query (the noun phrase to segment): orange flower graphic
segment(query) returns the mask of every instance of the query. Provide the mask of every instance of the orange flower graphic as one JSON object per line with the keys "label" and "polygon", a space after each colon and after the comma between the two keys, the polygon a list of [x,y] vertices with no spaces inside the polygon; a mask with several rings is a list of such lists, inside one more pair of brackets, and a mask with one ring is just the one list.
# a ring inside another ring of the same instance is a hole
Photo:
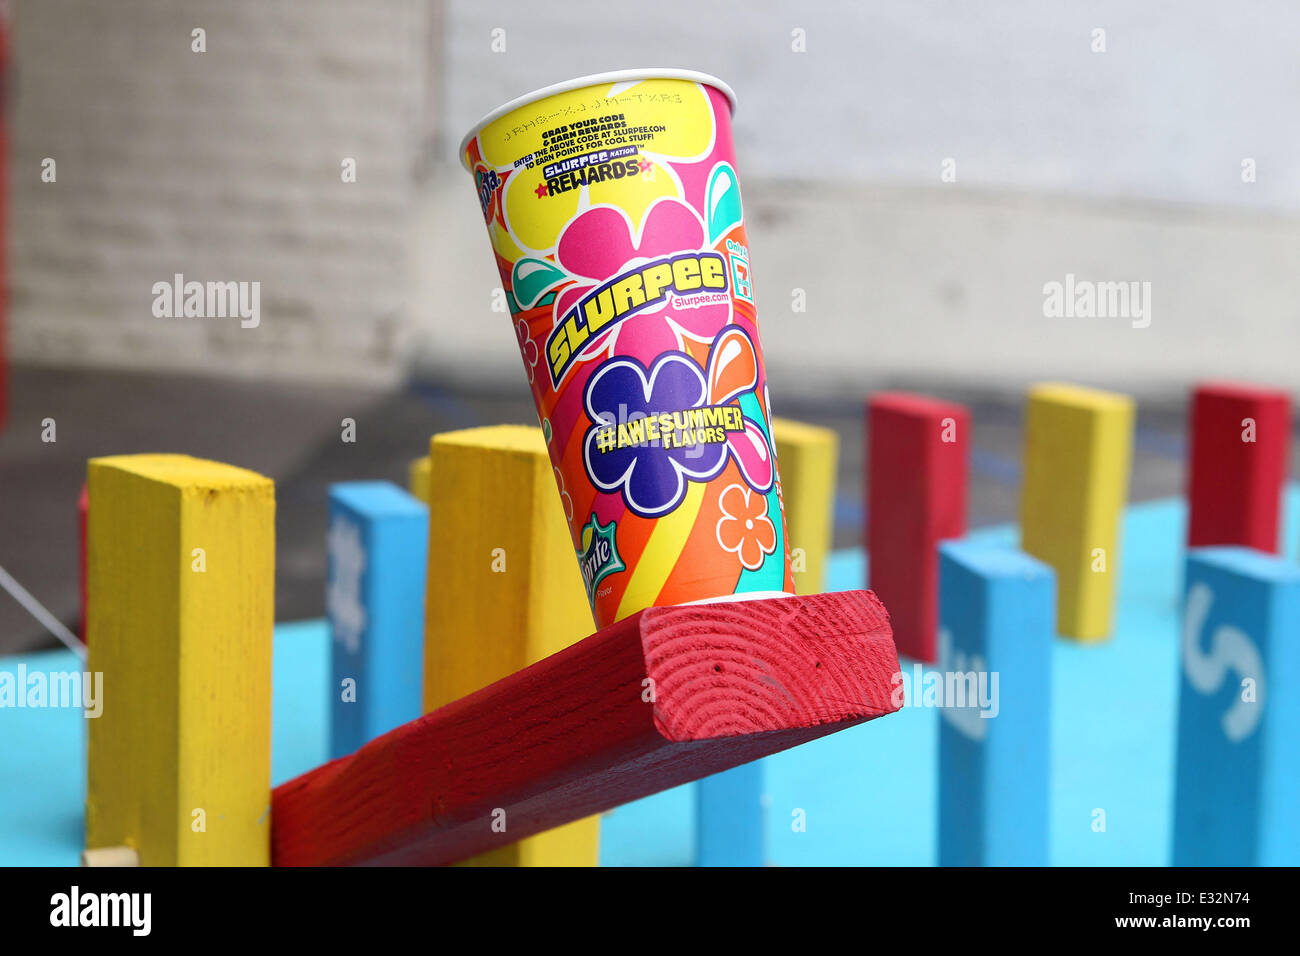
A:
{"label": "orange flower graphic", "polygon": [[724,550],[737,554],[742,565],[749,570],[755,570],[762,566],[766,556],[775,552],[776,534],[773,523],[767,516],[767,501],[764,496],[753,492],[746,486],[734,484],[725,488],[719,496],[719,505],[722,515],[716,527],[716,539]]}

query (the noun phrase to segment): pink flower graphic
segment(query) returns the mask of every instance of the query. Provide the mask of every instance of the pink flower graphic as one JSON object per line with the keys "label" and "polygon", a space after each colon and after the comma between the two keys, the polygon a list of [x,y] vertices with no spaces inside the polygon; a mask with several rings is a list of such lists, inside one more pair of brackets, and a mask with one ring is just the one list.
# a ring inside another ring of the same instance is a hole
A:
{"label": "pink flower graphic", "polygon": [[[564,288],[556,298],[554,314],[557,322],[593,287],[625,270],[630,263],[707,249],[704,226],[690,206],[676,199],[667,198],[656,201],[648,210],[637,236],[627,216],[615,206],[597,205],[573,220],[560,236],[556,256],[561,267],[580,281]],[[634,353],[646,363],[665,351],[684,351],[683,335],[689,336],[701,342],[709,342],[717,331],[731,320],[731,302],[708,303],[695,308],[676,308],[669,301],[645,307],[632,318],[593,337],[584,349],[583,357],[589,359],[606,352],[613,355],[613,344],[622,327],[636,325]]]}

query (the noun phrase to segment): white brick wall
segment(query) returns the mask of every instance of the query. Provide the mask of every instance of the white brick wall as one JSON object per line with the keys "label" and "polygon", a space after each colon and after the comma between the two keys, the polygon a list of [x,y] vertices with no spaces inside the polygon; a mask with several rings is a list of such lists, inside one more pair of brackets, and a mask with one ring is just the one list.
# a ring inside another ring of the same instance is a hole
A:
{"label": "white brick wall", "polygon": [[[434,8],[428,0],[224,0],[220,3],[185,0],[24,0],[17,4],[12,82],[11,352],[17,360],[368,380],[391,378],[400,368],[405,328],[406,247],[412,198],[430,131]],[[243,330],[236,319],[154,318],[151,287],[177,272],[193,280],[261,281],[261,325]],[[340,162],[349,155],[357,160],[357,183],[342,183]],[[56,159],[58,183],[41,183],[42,158]],[[191,30],[206,29],[207,53],[191,52]]]}
{"label": "white brick wall", "polygon": [[[1294,367],[1300,335],[1300,218],[1228,210],[911,188],[850,186],[833,193],[804,190],[761,177],[743,184],[760,328],[778,414],[783,396],[860,393],[883,385],[938,381],[952,387],[1018,391],[1037,380],[1059,378],[1131,391],[1145,398],[1180,392],[1193,378],[1233,378],[1300,390]],[[428,370],[472,385],[486,379],[522,383],[520,359],[507,316],[491,312],[491,290],[499,284],[469,178],[463,171],[440,185],[420,207],[424,225],[412,232],[416,256],[430,266],[418,274],[416,298],[442,303],[423,325],[412,352]],[[1139,330],[1127,319],[1046,318],[1043,285],[1071,273],[1092,281],[1150,281],[1151,326]],[[806,313],[792,313],[792,291],[806,292]]]}
{"label": "white brick wall", "polygon": [[[768,359],[784,394],[910,375],[1010,388],[1047,374],[1144,389],[1176,389],[1192,375],[1225,375],[1289,384],[1300,339],[1300,279],[1292,265],[1300,248],[1300,128],[1286,122],[1300,67],[1287,45],[1300,16],[1285,0],[1264,0],[1268,13],[1252,19],[1200,0],[1195,18],[1102,0],[1080,13],[1027,0],[999,0],[988,17],[942,0],[878,4],[661,0],[642,19],[613,18],[598,0],[575,0],[562,8],[487,0],[18,0],[12,106],[12,352],[18,360],[219,371],[240,375],[388,381],[410,363],[478,385],[522,382],[511,323],[489,307],[498,281],[469,177],[454,165],[453,147],[469,124],[510,96],[587,71],[656,63],[714,70],[738,87],[737,138]],[[1156,305],[1151,329],[1043,319],[1042,286],[1071,272],[1092,280],[1151,280]],[[151,286],[179,270],[191,279],[262,281],[262,327],[249,331],[233,320],[153,319]],[[1093,55],[1086,42],[1095,24],[1108,27],[1109,53]],[[807,289],[809,314],[792,321],[789,290]],[[959,182],[939,184],[940,158],[957,157]],[[359,183],[339,182],[341,157],[358,158]],[[789,52],[791,26],[808,29],[808,53]],[[1259,182],[1240,181],[1240,156],[1259,160]],[[42,157],[58,159],[58,184],[40,183]],[[193,27],[207,29],[208,53],[189,52]],[[492,52],[492,28],[508,30],[508,52]]]}
{"label": "white brick wall", "polygon": [[[666,0],[625,10],[604,0],[567,0],[562,4],[522,3],[517,0],[447,0],[445,116],[448,128],[463,129],[488,109],[531,89],[586,73],[633,67],[682,67],[712,72],[733,85],[739,99],[735,133],[743,181],[759,178],[922,186],[939,185],[942,159],[953,157],[964,188],[1300,211],[1300,124],[1279,121],[1294,115],[1300,68],[1294,41],[1300,30],[1300,6],[1292,0],[1254,0],[1245,11],[1221,0],[983,0],[977,4],[953,0]],[[1257,159],[1259,179],[1246,188],[1239,177],[1242,157]],[[1093,53],[1092,30],[1106,30],[1106,53]],[[505,29],[506,53],[493,52],[492,29]],[[792,29],[805,31],[806,53],[792,52]]]}

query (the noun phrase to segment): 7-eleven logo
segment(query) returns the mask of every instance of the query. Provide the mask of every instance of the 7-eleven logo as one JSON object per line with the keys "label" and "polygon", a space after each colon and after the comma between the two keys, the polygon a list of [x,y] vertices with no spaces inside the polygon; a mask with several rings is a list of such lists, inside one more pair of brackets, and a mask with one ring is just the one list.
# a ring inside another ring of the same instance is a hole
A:
{"label": "7-eleven logo", "polygon": [[733,284],[733,288],[735,296],[753,303],[753,296],[748,261],[745,257],[735,253],[729,253]]}

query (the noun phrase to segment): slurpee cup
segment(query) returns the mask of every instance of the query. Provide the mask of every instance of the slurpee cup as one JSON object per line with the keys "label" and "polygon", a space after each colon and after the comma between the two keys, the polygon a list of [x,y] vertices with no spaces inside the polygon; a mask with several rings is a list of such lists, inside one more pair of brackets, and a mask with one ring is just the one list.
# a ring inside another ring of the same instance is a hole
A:
{"label": "slurpee cup", "polygon": [[768,388],[756,318],[747,233],[732,140],[734,95],[724,83],[705,74],[648,69],[582,77],[517,99],[490,113],[461,143],[460,157],[473,176],[596,624],[601,628],[649,606],[773,596],[794,592],[780,483],[776,465]]}

